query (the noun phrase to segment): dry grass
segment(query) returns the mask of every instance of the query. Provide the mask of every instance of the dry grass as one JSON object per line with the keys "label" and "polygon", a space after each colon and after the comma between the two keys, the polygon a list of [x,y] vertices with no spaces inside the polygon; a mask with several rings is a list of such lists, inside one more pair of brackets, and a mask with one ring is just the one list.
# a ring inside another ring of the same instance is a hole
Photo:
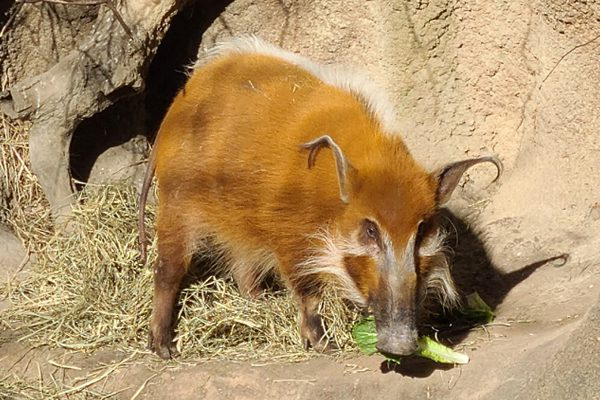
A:
{"label": "dry grass", "polygon": [[[134,188],[125,184],[86,187],[80,194],[70,219],[61,226],[53,226],[50,210],[39,185],[28,164],[27,125],[2,119],[0,126],[0,224],[10,227],[23,242],[34,260],[27,277],[19,281],[12,279],[0,283],[0,299],[8,298],[12,304],[10,308],[0,312],[0,332],[6,329],[31,345],[83,351],[93,351],[109,347],[131,354],[145,352],[152,299],[152,281],[151,266],[156,256],[156,242],[149,247],[148,265],[139,265],[136,218],[137,208],[137,195]],[[228,359],[274,361],[296,361],[316,356],[315,352],[307,352],[303,349],[296,321],[296,308],[287,291],[267,291],[256,301],[242,297],[230,279],[212,276],[206,279],[194,279],[181,293],[177,337],[181,360]],[[68,389],[70,398],[93,398],[105,396],[92,391],[93,377],[79,385],[44,381],[41,377],[33,382],[6,370],[6,376],[0,376],[0,398],[62,398]],[[350,326],[358,313],[348,309],[333,293],[324,299],[323,312],[329,335],[342,351],[354,349],[350,339]],[[147,227],[153,227],[154,211],[151,205],[147,208]],[[98,374],[113,373],[116,369],[104,368]],[[157,361],[152,357],[143,362]]]}
{"label": "dry grass", "polygon": [[58,393],[58,391],[39,382],[31,382],[24,379],[15,374],[11,374],[0,379],[0,399],[37,399],[50,398]]}
{"label": "dry grass", "polygon": [[[10,289],[10,299],[15,305],[4,313],[3,325],[23,333],[22,338],[30,340],[34,343],[80,350],[94,350],[107,345],[115,345],[129,351],[142,349],[145,345],[152,298],[152,276],[150,267],[138,265],[139,254],[137,243],[136,214],[136,191],[132,186],[114,185],[108,186],[87,187],[80,195],[79,203],[74,207],[72,217],[65,226],[58,227],[36,258],[37,262],[29,277]],[[257,300],[250,300],[241,296],[231,280],[212,276],[207,279],[194,282],[182,291],[178,330],[178,344],[184,357],[233,357],[237,359],[276,358],[289,360],[310,357],[302,348],[296,324],[296,309],[290,297],[284,292],[266,292]],[[332,336],[341,348],[347,347],[349,340],[349,324],[353,315],[333,296],[326,300],[327,305],[324,310]],[[155,243],[150,248],[150,262],[155,256]],[[153,220],[154,213],[150,206],[147,220]]]}
{"label": "dry grass", "polygon": [[[8,193],[6,204],[0,212],[0,222],[11,227],[35,256],[35,263],[28,277],[17,284],[13,282],[0,286],[0,295],[8,296],[14,305],[2,314],[1,324],[5,328],[20,332],[22,340],[30,340],[33,344],[81,350],[93,350],[110,345],[129,351],[143,349],[146,344],[148,323],[151,311],[152,279],[150,266],[156,256],[155,243],[150,246],[148,266],[138,266],[136,215],[137,207],[135,188],[122,184],[99,186],[88,186],[81,192],[70,219],[62,226],[53,227],[49,209],[38,184],[28,165],[26,125],[10,123],[4,118],[1,129],[1,165],[2,193]],[[182,291],[178,330],[178,344],[182,357],[297,360],[313,356],[303,350],[296,323],[296,308],[286,292],[267,292],[258,301],[243,298],[230,280],[214,277],[193,282]],[[356,316],[332,295],[325,300],[324,312],[331,336],[342,349],[349,349],[349,325]],[[150,205],[147,211],[147,226],[153,226],[154,210]]]}
{"label": "dry grass", "polygon": [[[66,398],[64,384],[55,381],[45,382],[42,378],[35,381],[27,380],[15,374],[11,374],[0,379],[0,399],[19,399],[44,400]],[[83,388],[67,398],[72,399],[97,399],[108,398],[109,394],[100,393],[84,388]]]}
{"label": "dry grass", "polygon": [[31,171],[29,164],[28,135],[29,124],[17,121],[10,121],[0,114],[0,224],[8,225],[31,251],[38,252],[44,247],[46,239],[50,236],[53,229],[49,207],[36,177]]}
{"label": "dry grass", "polygon": [[66,383],[64,371],[60,368],[74,368],[70,366],[64,366],[52,361],[48,362],[53,366],[52,370],[42,368],[39,361],[35,361],[37,379],[25,378],[16,373],[9,373],[0,379],[0,399],[33,399],[38,400],[61,399],[101,399],[114,398],[120,393],[130,389],[129,387],[123,388],[116,391],[110,391],[105,386],[107,380],[120,368],[126,368],[131,366],[131,360],[136,355],[135,353],[120,361],[105,365],[101,365],[80,376],[71,378]]}

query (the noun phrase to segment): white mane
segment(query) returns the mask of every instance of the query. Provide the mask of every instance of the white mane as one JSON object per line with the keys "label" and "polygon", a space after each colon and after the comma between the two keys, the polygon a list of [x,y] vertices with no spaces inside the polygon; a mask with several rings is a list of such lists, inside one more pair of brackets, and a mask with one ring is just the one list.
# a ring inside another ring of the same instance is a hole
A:
{"label": "white mane", "polygon": [[254,53],[274,56],[306,70],[325,83],[351,93],[361,101],[369,112],[379,121],[383,130],[389,133],[394,133],[399,131],[395,110],[384,91],[375,85],[368,75],[348,66],[331,64],[319,64],[299,55],[275,46],[254,36],[243,36],[218,44],[209,50],[194,63],[191,69],[196,69],[218,56],[231,53]]}

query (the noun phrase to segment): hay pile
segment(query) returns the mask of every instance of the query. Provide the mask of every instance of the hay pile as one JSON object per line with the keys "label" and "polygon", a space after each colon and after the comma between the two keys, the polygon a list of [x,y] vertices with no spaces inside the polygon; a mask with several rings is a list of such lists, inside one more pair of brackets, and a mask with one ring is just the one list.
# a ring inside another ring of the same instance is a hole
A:
{"label": "hay pile", "polygon": [[[1,324],[32,343],[79,350],[95,350],[108,345],[127,351],[139,351],[145,348],[152,302],[152,281],[151,266],[156,256],[155,242],[150,248],[148,265],[140,267],[136,223],[137,204],[135,188],[122,184],[99,186],[87,186],[80,194],[72,216],[63,226],[52,227],[49,211],[35,178],[27,167],[27,150],[22,129],[4,126],[2,152],[4,182],[13,194],[10,208],[2,210],[1,222],[8,223],[35,254],[35,264],[29,277],[17,284],[13,282],[0,286],[0,295],[8,296],[14,305],[2,313]],[[304,352],[296,323],[296,309],[290,296],[284,292],[265,292],[259,300],[249,300],[241,297],[232,281],[214,276],[204,280],[196,280],[181,293],[178,329],[178,346],[181,350],[181,358],[275,359],[296,360],[314,356],[315,352]],[[332,295],[325,300],[324,312],[330,335],[341,349],[350,350],[350,325],[356,315]],[[147,211],[147,226],[153,227],[154,211],[150,205]]]}
{"label": "hay pile", "polygon": [[36,178],[31,171],[29,164],[28,124],[16,121],[12,122],[0,115],[0,224],[9,226],[32,252],[38,252],[44,247],[46,239],[50,236],[53,230],[50,209]]}
{"label": "hay pile", "polygon": [[[70,349],[93,350],[108,345],[116,345],[127,350],[139,350],[145,346],[152,301],[152,275],[150,266],[139,266],[136,221],[136,193],[134,188],[121,185],[95,187],[87,187],[80,195],[80,200],[69,223],[57,229],[37,256],[37,262],[31,276],[10,289],[10,297],[14,305],[4,315],[3,321],[10,329],[23,331],[23,336],[37,344],[46,344]],[[259,300],[249,300],[242,297],[229,279],[210,277],[184,289],[181,296],[178,328],[179,343],[183,357],[274,358],[292,359],[305,358],[311,354],[303,351],[296,323],[296,309],[290,297],[282,292],[266,292]],[[330,331],[340,347],[348,346],[351,315],[336,298],[329,298],[325,309]],[[151,261],[155,256],[155,245],[150,247]],[[149,220],[154,219],[150,209]]]}

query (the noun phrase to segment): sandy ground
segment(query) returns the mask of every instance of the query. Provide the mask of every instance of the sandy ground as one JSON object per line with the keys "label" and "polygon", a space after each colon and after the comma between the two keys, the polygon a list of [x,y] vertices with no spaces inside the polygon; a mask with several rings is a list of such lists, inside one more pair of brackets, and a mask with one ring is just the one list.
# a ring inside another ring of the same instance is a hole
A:
{"label": "sandy ground", "polygon": [[[513,265],[520,273],[505,274],[478,266],[483,275],[476,284],[481,295],[493,305],[497,298],[504,298],[496,310],[496,319],[488,326],[452,336],[452,340],[470,356],[470,363],[457,367],[437,364],[424,359],[409,358],[399,367],[393,368],[376,356],[347,355],[337,358],[324,356],[298,363],[265,362],[209,361],[193,360],[164,362],[150,354],[125,354],[109,349],[89,355],[56,349],[31,349],[24,343],[16,343],[8,331],[3,333],[3,343],[0,347],[0,375],[11,373],[37,381],[41,370],[44,382],[60,381],[64,390],[98,380],[86,388],[101,393],[115,393],[113,398],[126,399],[133,397],[151,399],[178,398],[234,399],[252,399],[274,397],[297,399],[364,399],[368,398],[481,399],[536,398],[561,398],[568,393],[571,398],[592,399],[589,395],[600,389],[597,364],[600,353],[599,302],[600,275],[596,264],[584,264],[570,261],[561,266],[559,262],[535,263],[541,259],[529,264]],[[559,386],[557,377],[569,375],[579,377]]]}

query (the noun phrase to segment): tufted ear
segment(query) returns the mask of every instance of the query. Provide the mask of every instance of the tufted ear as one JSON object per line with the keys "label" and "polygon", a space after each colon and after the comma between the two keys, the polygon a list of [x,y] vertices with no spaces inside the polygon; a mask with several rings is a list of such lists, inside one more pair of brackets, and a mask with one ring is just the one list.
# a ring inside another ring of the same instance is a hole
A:
{"label": "tufted ear", "polygon": [[447,202],[460,180],[465,171],[476,164],[487,162],[494,164],[497,169],[497,175],[493,182],[495,182],[501,175],[503,171],[503,166],[501,161],[495,156],[487,156],[479,158],[460,161],[450,164],[442,168],[435,174],[438,182],[438,187],[436,197],[438,204],[441,205]]}
{"label": "tufted ear", "polygon": [[308,169],[314,167],[317,154],[322,147],[327,147],[332,150],[335,158],[339,186],[340,198],[345,204],[349,203],[349,199],[347,187],[348,183],[348,173],[353,168],[347,160],[342,150],[332,138],[328,135],[323,135],[309,142],[302,144],[301,148],[309,151],[308,158]]}

